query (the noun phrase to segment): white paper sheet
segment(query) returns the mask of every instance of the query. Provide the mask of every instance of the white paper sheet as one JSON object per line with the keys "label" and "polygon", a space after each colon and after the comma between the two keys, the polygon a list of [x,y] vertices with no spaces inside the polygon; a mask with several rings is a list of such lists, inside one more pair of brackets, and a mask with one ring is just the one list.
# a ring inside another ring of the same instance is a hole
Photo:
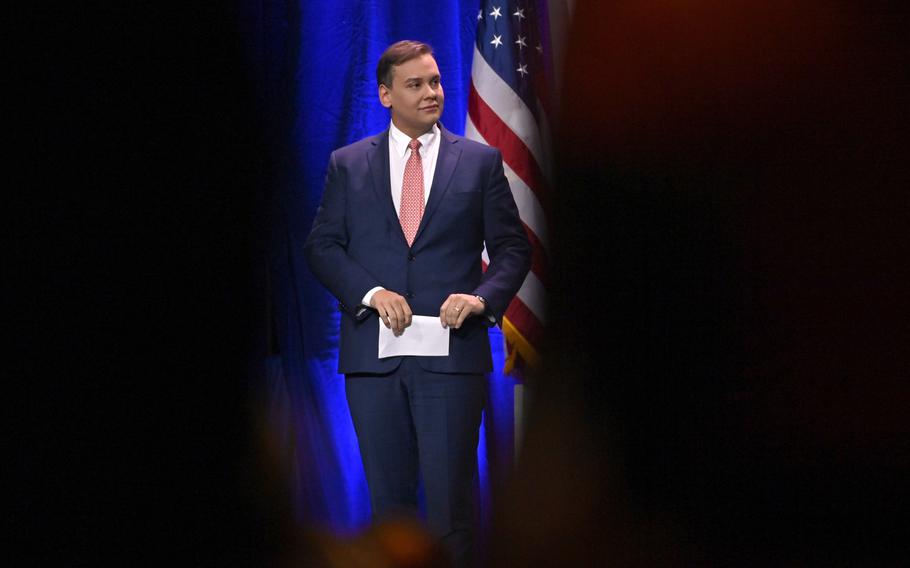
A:
{"label": "white paper sheet", "polygon": [[391,330],[387,328],[381,319],[377,318],[379,327],[378,354],[379,359],[395,356],[447,356],[449,352],[449,341],[450,329],[443,328],[438,316],[422,316],[414,315],[410,326],[404,329],[403,333],[396,337]]}

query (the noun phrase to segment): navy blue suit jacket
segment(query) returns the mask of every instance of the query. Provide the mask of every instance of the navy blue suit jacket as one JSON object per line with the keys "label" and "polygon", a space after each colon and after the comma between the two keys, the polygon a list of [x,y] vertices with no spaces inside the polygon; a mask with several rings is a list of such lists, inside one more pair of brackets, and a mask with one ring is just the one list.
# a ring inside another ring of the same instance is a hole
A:
{"label": "navy blue suit jacket", "polygon": [[[455,135],[440,127],[441,139],[434,178],[422,221],[412,246],[408,246],[393,205],[390,183],[388,131],[336,150],[330,158],[322,201],[305,246],[306,259],[317,277],[339,301],[342,312],[339,357],[339,373],[386,373],[398,367],[401,357],[377,358],[378,327],[376,310],[362,310],[361,301],[368,290],[380,286],[405,296],[415,315],[438,316],[440,307],[450,293],[466,293],[485,297],[488,311],[498,322],[530,268],[531,249],[504,173],[499,150]],[[475,317],[469,317],[459,330],[451,329],[448,357],[419,357],[420,366],[429,371],[482,373],[492,370],[488,333],[489,318]],[[482,272],[481,253],[486,242],[490,263],[486,272]]]}

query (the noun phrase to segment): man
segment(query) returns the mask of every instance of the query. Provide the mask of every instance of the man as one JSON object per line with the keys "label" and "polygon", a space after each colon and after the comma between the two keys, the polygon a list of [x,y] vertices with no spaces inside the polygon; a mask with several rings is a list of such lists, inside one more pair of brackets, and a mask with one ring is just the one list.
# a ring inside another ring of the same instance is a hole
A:
{"label": "man", "polygon": [[[530,268],[530,248],[497,150],[451,134],[438,123],[445,99],[437,65],[428,44],[403,40],[390,46],[379,59],[377,74],[379,100],[391,113],[389,130],[335,151],[330,158],[322,203],[304,248],[314,274],[338,299],[342,310],[339,371],[346,375],[346,392],[364,463],[374,518],[398,511],[416,511],[418,479],[423,483],[428,525],[448,549],[457,566],[472,563],[473,479],[479,426],[486,395],[485,375],[492,367],[487,328],[499,320]],[[439,316],[439,325],[449,331],[448,355],[378,357],[379,322],[397,336],[406,335],[414,315]],[[490,259],[488,269],[483,273],[481,255],[485,244]]]}

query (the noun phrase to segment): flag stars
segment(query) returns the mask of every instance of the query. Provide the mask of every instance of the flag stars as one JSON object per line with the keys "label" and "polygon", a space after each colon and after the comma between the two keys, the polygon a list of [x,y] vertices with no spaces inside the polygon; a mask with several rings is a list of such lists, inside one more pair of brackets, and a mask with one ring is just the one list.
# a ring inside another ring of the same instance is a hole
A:
{"label": "flag stars", "polygon": [[527,68],[527,64],[522,64],[515,70],[524,77],[524,76],[528,74]]}
{"label": "flag stars", "polygon": [[526,38],[523,36],[519,35],[517,40],[514,42],[519,46],[519,50],[520,50],[525,47],[527,47]]}
{"label": "flag stars", "polygon": [[480,9],[479,11],[478,9],[477,20],[479,21],[483,19],[482,9]]}
{"label": "flag stars", "polygon": [[511,15],[515,16],[521,20],[521,19],[525,19],[524,10],[520,8],[517,8],[516,12]]}
{"label": "flag stars", "polygon": [[501,37],[503,36],[499,35],[495,35],[494,34],[493,39],[490,43],[496,48],[500,47],[502,44]]}
{"label": "flag stars", "polygon": [[539,44],[534,48],[538,51],[537,52],[542,54],[543,53],[543,49],[541,44]]}
{"label": "flag stars", "polygon": [[499,17],[502,17],[501,11],[501,7],[494,7],[492,12],[488,15],[493,17],[495,22]]}

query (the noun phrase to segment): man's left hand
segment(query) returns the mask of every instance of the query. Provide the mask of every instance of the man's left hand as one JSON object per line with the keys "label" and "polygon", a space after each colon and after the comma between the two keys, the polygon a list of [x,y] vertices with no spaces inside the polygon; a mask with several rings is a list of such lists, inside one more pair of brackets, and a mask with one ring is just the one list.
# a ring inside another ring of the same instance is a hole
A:
{"label": "man's left hand", "polygon": [[450,294],[440,308],[440,318],[443,328],[448,327],[459,329],[464,321],[469,317],[475,315],[482,315],[485,311],[485,304],[478,298],[473,295],[456,293]]}

